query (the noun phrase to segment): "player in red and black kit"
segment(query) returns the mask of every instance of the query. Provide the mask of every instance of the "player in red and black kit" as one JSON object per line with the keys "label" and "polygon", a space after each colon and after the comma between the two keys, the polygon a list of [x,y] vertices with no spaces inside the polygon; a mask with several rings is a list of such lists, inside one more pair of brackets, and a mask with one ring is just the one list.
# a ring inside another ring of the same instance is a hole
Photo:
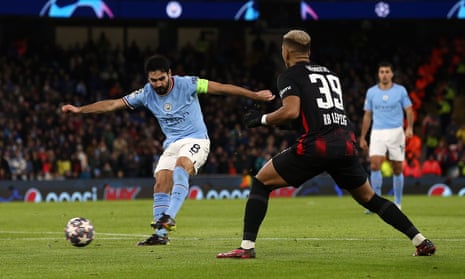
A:
{"label": "player in red and black kit", "polygon": [[264,165],[253,179],[250,194],[245,208],[243,238],[240,247],[229,252],[217,254],[217,258],[255,258],[255,243],[260,226],[266,214],[270,194],[272,190],[290,185],[298,187],[306,181],[323,172],[329,173],[339,187],[347,190],[358,203],[367,209],[378,214],[383,220],[408,237],[416,248],[414,256],[429,256],[434,254],[436,249],[432,242],[424,237],[406,216],[394,203],[375,194],[370,185],[366,173],[360,164],[358,158],[354,133],[351,129],[349,120],[344,110],[341,83],[337,75],[323,66],[310,63],[310,36],[303,30],[291,30],[283,36],[282,56],[287,68],[278,78],[278,87],[283,106],[270,113],[264,114],[254,111],[245,115],[244,119],[246,126],[250,128],[262,125],[281,125],[292,122],[293,126],[297,123],[302,133],[295,144],[275,156]]}

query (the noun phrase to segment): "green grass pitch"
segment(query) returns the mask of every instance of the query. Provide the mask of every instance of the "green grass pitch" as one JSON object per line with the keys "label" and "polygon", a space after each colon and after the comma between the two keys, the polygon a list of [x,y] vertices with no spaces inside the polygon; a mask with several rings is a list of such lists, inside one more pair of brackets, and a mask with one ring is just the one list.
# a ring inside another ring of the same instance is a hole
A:
{"label": "green grass pitch", "polygon": [[[403,235],[384,223],[377,215],[365,215],[364,210],[349,197],[327,197],[275,198],[271,200],[267,216],[261,228],[257,244],[257,258],[248,260],[226,259],[216,259],[215,255],[238,247],[241,239],[243,215],[245,200],[187,200],[177,217],[177,231],[170,234],[171,244],[166,246],[136,247],[136,242],[145,238],[151,233],[150,227],[152,204],[151,200],[119,201],[106,201],[79,203],[0,203],[0,278],[268,278],[465,278],[465,198],[454,197],[409,196],[404,197],[403,210],[422,232],[437,245],[437,254],[431,257],[412,257],[414,249],[410,241]],[[64,238],[63,229],[68,219],[78,216],[88,217],[96,227],[96,238],[89,246],[82,248],[72,247]]]}

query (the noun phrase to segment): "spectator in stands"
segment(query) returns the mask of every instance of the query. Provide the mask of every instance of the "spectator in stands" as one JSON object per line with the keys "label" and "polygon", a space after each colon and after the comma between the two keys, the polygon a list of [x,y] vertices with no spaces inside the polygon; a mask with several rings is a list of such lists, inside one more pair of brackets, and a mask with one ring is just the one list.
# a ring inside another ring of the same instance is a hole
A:
{"label": "spectator in stands", "polygon": [[463,152],[463,145],[461,144],[452,144],[448,145],[449,150],[446,163],[446,172],[445,174],[450,177],[457,177],[459,172],[457,164],[458,164]]}
{"label": "spectator in stands", "polygon": [[425,157],[428,158],[429,156],[434,154],[436,148],[438,147],[440,139],[440,136],[439,136],[437,131],[440,131],[435,129],[430,129],[425,136],[424,140],[423,141],[425,148]]}
{"label": "spectator in stands", "polygon": [[433,154],[430,154],[427,158],[422,164],[421,169],[421,174],[424,175],[433,175],[440,176],[442,175],[442,171],[441,167],[439,163],[435,158]]}
{"label": "spectator in stands", "polygon": [[457,132],[459,130],[459,126],[455,120],[453,118],[449,123],[447,127],[445,129],[445,133],[444,135],[448,145],[454,145],[458,143]]}
{"label": "spectator in stands", "polygon": [[441,167],[441,171],[444,175],[446,173],[448,166],[447,164],[449,155],[449,149],[445,138],[441,138],[438,145],[434,151],[434,156],[439,163]]}
{"label": "spectator in stands", "polygon": [[459,176],[461,177],[465,177],[465,152],[461,157],[457,165],[457,166],[459,170]]}
{"label": "spectator in stands", "polygon": [[446,128],[447,128],[451,120],[452,110],[452,106],[450,102],[444,96],[440,95],[438,98],[437,102],[438,106],[438,111],[440,122],[440,126],[442,129],[442,133],[446,132]]}
{"label": "spectator in stands", "polygon": [[414,157],[418,159],[421,159],[422,155],[422,140],[420,136],[419,135],[419,130],[416,126],[415,128],[415,132],[410,138],[406,138],[406,141],[405,152],[408,153],[410,152],[413,153]]}
{"label": "spectator in stands", "polygon": [[416,156],[413,152],[408,152],[406,158],[404,162],[403,171],[404,176],[407,177],[412,177],[417,178],[421,177],[422,173],[421,170],[421,166],[420,162]]}
{"label": "spectator in stands", "polygon": [[57,175],[61,177],[62,178],[67,178],[71,177],[71,171],[72,167],[71,159],[66,157],[61,150],[57,155],[56,166],[55,165]]}
{"label": "spectator in stands", "polygon": [[20,149],[16,148],[17,149],[12,152],[12,156],[9,157],[8,163],[10,167],[13,181],[14,180],[26,180],[26,161],[22,152]]}
{"label": "spectator in stands", "polygon": [[462,52],[460,59],[457,64],[455,72],[457,83],[458,94],[465,95],[465,51]]}
{"label": "spectator in stands", "polygon": [[430,133],[430,131],[435,131],[437,132],[440,127],[440,121],[436,113],[432,112],[427,112],[427,113],[424,117],[421,123],[421,131],[423,135],[426,135]]}
{"label": "spectator in stands", "polygon": [[463,125],[462,123],[456,132],[456,136],[459,142],[464,143],[465,145],[465,123],[463,123]]}
{"label": "spectator in stands", "polygon": [[252,177],[248,171],[244,169],[242,173],[242,178],[239,186],[241,189],[248,188],[252,185]]}
{"label": "spectator in stands", "polygon": [[0,180],[7,180],[11,179],[11,173],[8,161],[8,157],[7,156],[3,149],[0,149],[0,161],[1,159],[0,166]]}

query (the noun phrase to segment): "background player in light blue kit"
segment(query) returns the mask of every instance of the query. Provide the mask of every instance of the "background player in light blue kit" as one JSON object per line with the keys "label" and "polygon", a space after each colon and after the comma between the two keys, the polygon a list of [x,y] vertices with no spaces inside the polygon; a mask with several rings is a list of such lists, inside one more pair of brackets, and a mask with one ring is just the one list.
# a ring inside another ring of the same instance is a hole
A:
{"label": "background player in light blue kit", "polygon": [[163,144],[164,150],[154,171],[155,183],[154,188],[153,221],[151,225],[156,232],[145,240],[138,243],[139,246],[169,244],[168,232],[175,229],[175,218],[181,207],[188,193],[189,187],[189,175],[195,175],[200,167],[206,162],[210,148],[210,141],[199,102],[198,95],[207,93],[237,95],[261,101],[271,101],[274,97],[270,90],[263,90],[256,92],[238,86],[211,81],[194,76],[182,76],[172,75],[170,62],[165,56],[156,55],[147,59],[145,63],[145,71],[148,81],[143,88],[137,90],[121,98],[104,100],[80,107],[68,104],[62,107],[62,112],[83,113],[104,113],[126,108],[135,109],[139,107],[144,107],[152,112],[166,138]]}
{"label": "background player in light blue kit", "polygon": [[[413,136],[413,129],[414,115],[412,107],[412,103],[404,86],[398,84],[393,82],[394,73],[391,64],[386,62],[381,62],[378,68],[378,84],[371,87],[367,90],[364,108],[365,112],[363,118],[360,141],[360,147],[364,149],[368,148],[366,136],[371,124],[372,124],[369,149],[370,165],[371,172],[370,177],[372,186],[377,194],[381,196],[381,191],[383,179],[380,169],[382,163],[386,156],[386,154],[392,165],[394,174],[393,179],[394,201],[397,206],[401,208],[404,181],[403,170],[403,162],[405,158],[405,147],[406,137],[409,138]],[[404,110],[406,115],[407,125],[404,133]]]}

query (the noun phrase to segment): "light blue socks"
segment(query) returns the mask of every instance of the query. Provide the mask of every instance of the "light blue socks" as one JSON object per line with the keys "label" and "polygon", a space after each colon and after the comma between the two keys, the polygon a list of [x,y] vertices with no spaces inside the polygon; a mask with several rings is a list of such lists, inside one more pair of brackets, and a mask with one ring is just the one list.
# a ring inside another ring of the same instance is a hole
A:
{"label": "light blue socks", "polygon": [[189,175],[185,169],[181,167],[175,167],[173,174],[173,187],[171,195],[171,200],[168,208],[164,214],[170,215],[174,219],[182,206],[188,194],[189,188]]}
{"label": "light blue socks", "polygon": [[[153,207],[153,218],[155,222],[157,221],[168,208],[170,203],[170,195],[166,193],[154,193],[153,196],[154,200]],[[160,236],[165,236],[167,233],[166,229],[156,230],[156,234]]]}
{"label": "light blue socks", "polygon": [[397,176],[395,174],[393,177],[393,183],[394,197],[394,201],[396,205],[400,206],[402,201],[403,191],[404,182],[404,178],[403,174],[401,174]]}
{"label": "light blue socks", "polygon": [[[174,219],[182,206],[188,194],[189,188],[189,175],[185,169],[181,167],[175,167],[173,174],[173,187],[171,195],[164,193],[154,193],[153,216],[155,222],[164,214],[169,215]],[[166,229],[163,228],[156,230],[156,234],[160,236],[165,236],[167,233]]]}
{"label": "light blue socks", "polygon": [[383,180],[381,170],[375,171],[372,170],[370,176],[372,187],[377,195],[381,196],[382,195],[381,191],[382,185]]}

